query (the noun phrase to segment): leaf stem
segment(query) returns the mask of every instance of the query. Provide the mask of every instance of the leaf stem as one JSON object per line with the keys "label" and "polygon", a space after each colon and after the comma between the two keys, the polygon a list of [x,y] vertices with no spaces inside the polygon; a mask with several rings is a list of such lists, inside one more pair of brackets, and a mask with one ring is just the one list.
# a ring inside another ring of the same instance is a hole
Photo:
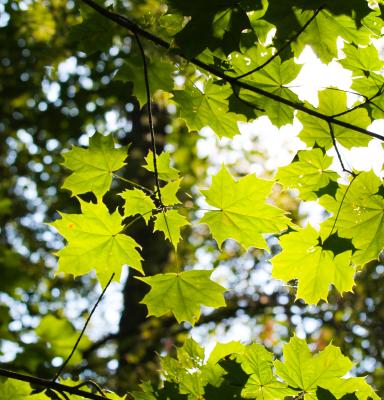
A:
{"label": "leaf stem", "polygon": [[149,128],[150,132],[153,157],[154,170],[156,189],[157,187],[157,195],[159,202],[161,206],[163,205],[162,201],[161,194],[159,179],[159,175],[157,167],[157,159],[156,142],[153,121],[152,111],[152,107],[148,69],[145,52],[139,36],[134,30],[133,33],[137,42],[142,58],[144,74],[145,85],[147,102],[147,108]]}
{"label": "leaf stem", "polygon": [[52,380],[52,382],[55,382],[62,372],[72,357],[77,348],[86,329],[88,324],[90,321],[96,309],[101,301],[115,274],[113,272],[107,284],[100,295],[92,309],[82,329],[82,330],[69,355],[65,361],[61,366],[56,374]]}
{"label": "leaf stem", "polygon": [[334,149],[335,149],[337,156],[342,168],[343,172],[346,172],[353,176],[354,176],[354,173],[351,171],[345,168],[341,155],[338,148],[335,136],[333,127],[331,122],[328,122],[328,124],[332,140]]}
{"label": "leaf stem", "polygon": [[264,68],[265,67],[284,51],[288,46],[298,38],[316,17],[319,13],[324,7],[324,6],[321,7],[315,10],[313,16],[302,26],[300,30],[287,41],[280,49],[267,60],[262,64],[255,68],[241,75],[236,77],[235,79],[238,80],[248,76]]}
{"label": "leaf stem", "polygon": [[140,189],[152,195],[155,193],[151,190],[135,182],[120,176],[114,173],[112,173],[112,176],[122,181]]}

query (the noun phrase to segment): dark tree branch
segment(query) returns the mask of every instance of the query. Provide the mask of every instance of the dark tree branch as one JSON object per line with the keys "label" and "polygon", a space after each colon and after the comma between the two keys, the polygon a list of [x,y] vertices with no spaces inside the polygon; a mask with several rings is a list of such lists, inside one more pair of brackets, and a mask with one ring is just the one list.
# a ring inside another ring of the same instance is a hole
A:
{"label": "dark tree branch", "polygon": [[316,17],[319,13],[324,7],[321,7],[316,10],[315,11],[312,17],[303,25],[301,29],[284,44],[278,51],[262,64],[252,70],[245,73],[235,78],[236,80],[241,79],[250,75],[262,69],[266,66],[284,51],[287,47],[298,38]]}
{"label": "dark tree branch", "polygon": [[[210,65],[195,58],[190,59],[177,49],[172,48],[172,50],[176,54],[204,70],[229,83],[263,96],[320,119],[334,124],[378,139],[384,141],[384,136],[379,134],[340,120],[307,107],[300,103],[296,103],[287,99],[257,87],[251,85],[245,82],[239,81],[234,77],[229,76]],[[80,0],[87,4],[96,11],[110,20],[134,33],[135,33],[168,50],[171,49],[170,44],[164,40],[143,29],[125,17],[110,11],[100,6],[92,0]]]}
{"label": "dark tree branch", "polygon": [[151,143],[153,155],[154,172],[155,178],[156,190],[158,199],[161,206],[163,206],[161,195],[159,180],[159,176],[157,166],[157,157],[156,142],[153,122],[152,109],[152,104],[151,97],[149,80],[148,71],[148,67],[145,54],[144,49],[139,36],[134,30],[133,33],[137,42],[142,58],[144,74],[144,78],[146,91],[147,109],[149,126],[151,139]]}
{"label": "dark tree branch", "polygon": [[[363,107],[368,104],[373,104],[372,101],[373,100],[377,97],[381,95],[383,92],[384,84],[383,84],[378,91],[378,92],[369,98],[365,96],[363,96],[365,100],[365,101],[351,108],[337,114],[332,115],[333,118],[339,117],[343,115],[345,115],[359,108]],[[356,93],[354,93],[358,95],[360,94]]]}
{"label": "dark tree branch", "polygon": [[81,390],[81,389],[70,386],[52,381],[36,377],[22,374],[0,368],[0,376],[2,376],[20,381],[28,382],[29,383],[46,389],[50,389],[58,392],[62,394],[64,392],[80,396],[84,398],[96,400],[104,400],[109,397],[102,396],[92,393]]}
{"label": "dark tree branch", "polygon": [[241,102],[247,106],[253,109],[261,112],[265,112],[265,110],[253,104],[242,98],[241,97],[237,91],[232,84],[231,87],[232,87],[234,96]]}
{"label": "dark tree branch", "polygon": [[353,172],[347,169],[346,169],[344,164],[339,150],[337,144],[332,123],[328,122],[329,129],[333,144],[333,146],[336,152],[337,156],[342,168],[343,172],[346,172],[352,175],[353,177],[354,173]]}
{"label": "dark tree branch", "polygon": [[77,340],[72,349],[71,352],[65,361],[61,366],[52,381],[54,382],[60,375],[72,357],[78,346],[85,331],[87,326],[104,295],[112,280],[115,274],[116,273],[113,273],[110,278],[107,284],[97,300],[90,313]]}

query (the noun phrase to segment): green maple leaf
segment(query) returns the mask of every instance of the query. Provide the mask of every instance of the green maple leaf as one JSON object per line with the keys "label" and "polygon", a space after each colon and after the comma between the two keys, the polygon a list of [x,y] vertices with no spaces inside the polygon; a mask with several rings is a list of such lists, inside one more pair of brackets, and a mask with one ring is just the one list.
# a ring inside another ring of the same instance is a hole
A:
{"label": "green maple leaf", "polygon": [[[316,143],[327,150],[333,146],[330,130],[327,122],[318,118],[312,116],[299,111],[297,117],[304,126],[299,136],[308,146],[312,146]],[[329,89],[319,92],[319,102],[318,111],[326,115],[332,116],[347,110],[347,98],[345,92],[336,90]],[[370,137],[343,127],[334,125],[333,128],[335,138],[339,143],[347,148],[366,146],[371,139]],[[349,113],[336,118],[339,120],[362,128],[366,128],[371,122],[366,109],[357,109]]]}
{"label": "green maple leaf", "polygon": [[[351,0],[350,2],[332,1],[325,3],[321,0],[294,0],[292,1],[268,0],[269,6],[267,12],[264,17],[267,21],[272,23],[277,27],[277,31],[276,35],[280,45],[285,42],[288,38],[292,37],[309,18],[306,11],[300,20],[301,10],[311,10],[310,16],[313,15],[314,10],[324,7],[335,15],[344,15],[354,17],[359,24],[362,18],[369,14],[371,10],[368,6],[368,2],[357,0]],[[334,32],[334,26],[330,25],[330,33],[325,32],[325,36],[336,35],[335,42],[337,37],[337,32]],[[317,36],[313,35],[313,39],[321,40],[320,35]]]}
{"label": "green maple leaf", "polygon": [[199,90],[197,87],[189,84],[185,86],[185,90],[178,90],[174,91],[174,96],[173,100],[179,105],[180,117],[184,119],[189,129],[198,131],[208,125],[220,138],[224,136],[232,138],[237,134],[239,134],[238,121],[245,121],[245,117],[228,111],[228,98],[232,93],[232,88],[228,85],[217,85],[211,82],[205,84],[204,91]]}
{"label": "green maple leaf", "polygon": [[[364,264],[372,260],[377,259],[381,251],[384,247],[384,200],[378,189],[382,187],[382,181],[375,175],[373,171],[362,172],[348,185],[343,185],[336,191],[336,199],[329,196],[324,196],[319,203],[334,215],[323,223],[321,229],[323,238],[330,234],[332,227],[337,231],[339,236],[346,238],[351,238],[353,244],[357,250],[353,256],[353,261],[358,264]],[[337,218],[335,223],[336,214]]]}
{"label": "green maple leaf", "polygon": [[222,343],[216,343],[216,344],[209,357],[208,363],[215,364],[222,359],[227,356],[234,353],[238,354],[242,354],[245,350],[246,347],[241,343],[236,341],[230,341],[232,342]]}
{"label": "green maple leaf", "polygon": [[358,400],[366,400],[371,399],[376,400],[380,400],[380,397],[376,394],[374,390],[366,381],[364,377],[352,377],[354,378],[343,379],[342,382],[338,381],[337,384],[329,383],[328,387],[331,392],[337,399],[342,398],[346,394],[354,394]]}
{"label": "green maple leaf", "polygon": [[284,211],[265,202],[265,200],[271,191],[274,182],[257,178],[254,174],[245,176],[236,182],[224,166],[223,166],[217,175],[212,178],[212,184],[209,189],[200,191],[205,197],[208,204],[218,209],[216,210],[208,211],[199,222],[208,224],[212,234],[220,247],[226,239],[232,238],[245,248],[254,247],[268,249],[268,245],[262,235],[269,233],[275,233],[286,229],[290,222],[288,218],[284,215]]}
{"label": "green maple leaf", "polygon": [[351,257],[351,251],[347,251],[334,256],[333,252],[328,250],[323,250],[319,245],[319,234],[312,226],[308,225],[307,227],[296,232],[292,232],[279,238],[282,251],[271,260],[273,266],[272,277],[288,282],[294,279],[298,279],[297,298],[301,298],[309,304],[315,304],[322,299],[327,301],[328,293],[330,285],[333,284],[341,293],[347,291],[353,291],[355,269],[350,265]]}
{"label": "green maple leaf", "polygon": [[162,201],[165,206],[169,206],[177,204],[181,203],[180,202],[176,195],[180,188],[180,183],[181,185],[182,178],[168,183],[165,186],[161,187],[161,195]]}
{"label": "green maple leaf", "polygon": [[217,308],[225,306],[225,302],[223,294],[227,289],[209,279],[213,271],[203,270],[190,270],[179,273],[172,273],[160,274],[149,277],[140,277],[136,278],[145,282],[151,286],[150,292],[146,295],[142,301],[148,308],[148,315],[161,316],[168,312],[172,312],[179,323],[186,321],[194,325],[200,316],[200,305]]}
{"label": "green maple leaf", "polygon": [[[293,102],[299,102],[298,96],[289,89],[289,83],[295,79],[301,70],[302,66],[295,63],[292,58],[282,63],[280,57],[276,57],[262,69],[242,79],[253,85],[278,96],[285,98]],[[265,111],[270,120],[275,126],[280,127],[293,122],[294,113],[294,109],[284,104],[255,93],[245,89],[240,89],[240,97],[249,103],[254,104]],[[256,51],[252,52],[250,51],[242,57],[233,57],[233,66],[239,75],[251,70],[253,64],[260,65],[263,59],[258,55]],[[249,61],[244,64],[243,57]],[[251,56],[247,58],[248,53]]]}
{"label": "green maple leaf", "polygon": [[[384,85],[384,77],[381,75],[373,72],[369,72],[369,76],[364,76],[355,78],[352,82],[351,89],[359,93],[368,98],[371,98],[382,92]],[[367,106],[370,110],[373,119],[379,119],[384,118],[384,98],[381,93],[379,96],[372,100]]]}
{"label": "green maple leaf", "polygon": [[[179,178],[179,171],[170,165],[170,153],[166,152],[163,152],[156,156],[156,162],[159,179],[166,181],[172,181]],[[155,172],[154,164],[153,159],[153,152],[149,151],[147,156],[145,158],[146,163],[143,167],[149,171]]]}
{"label": "green maple leaf", "polygon": [[[133,92],[142,107],[147,101],[146,86],[144,76],[143,62],[140,55],[135,55],[129,57],[124,63],[116,75],[115,79],[125,82],[133,82]],[[174,83],[173,79],[174,65],[159,58],[154,59],[156,60],[147,60],[148,76],[149,84],[151,92],[151,95],[160,90],[168,92],[172,91]]]}
{"label": "green maple leaf", "polygon": [[183,216],[179,214],[177,210],[168,210],[160,213],[156,215],[154,223],[154,231],[159,231],[163,232],[166,239],[168,239],[175,248],[176,249],[181,238],[181,228],[184,226],[189,224],[188,220]]}
{"label": "green maple leaf", "polygon": [[98,197],[102,197],[109,189],[112,181],[112,173],[120,169],[125,165],[124,161],[127,157],[127,147],[115,148],[115,146],[112,135],[105,136],[97,133],[89,139],[89,148],[85,149],[75,146],[70,151],[63,153],[64,161],[62,165],[74,172],[65,179],[62,187],[71,191],[73,196],[74,195],[91,191]]}
{"label": "green maple leaf", "polygon": [[85,274],[95,269],[100,282],[104,286],[113,272],[115,274],[114,280],[119,280],[122,266],[126,264],[142,273],[141,257],[135,248],[141,248],[132,238],[121,233],[123,229],[122,223],[123,219],[117,211],[111,214],[103,203],[93,204],[79,200],[81,205],[82,214],[61,214],[62,218],[51,223],[67,241],[67,245],[56,254],[59,258],[58,265],[59,271],[77,276]]}
{"label": "green maple leaf", "polygon": [[3,400],[23,400],[28,399],[32,390],[30,386],[27,382],[18,381],[13,379],[8,379],[4,382],[0,382],[0,398]]}
{"label": "green maple leaf", "polygon": [[242,397],[263,400],[268,400],[283,399],[288,396],[293,396],[297,394],[297,392],[289,388],[287,384],[277,380],[273,373],[273,354],[269,352],[260,344],[253,344],[246,347],[244,352],[236,358],[240,361],[242,369],[250,376],[241,392]]}
{"label": "green maple leaf", "polygon": [[300,190],[300,197],[304,200],[308,201],[317,199],[317,195],[313,192],[328,185],[330,181],[337,181],[339,175],[335,172],[327,169],[332,164],[332,157],[327,156],[321,149],[316,148],[311,150],[302,150],[297,153],[298,161],[293,162],[289,165],[279,168],[275,178],[279,183],[289,188],[296,188]]}
{"label": "green maple leaf", "polygon": [[156,207],[152,199],[141,190],[135,188],[131,190],[126,190],[119,194],[125,201],[124,206],[124,217],[127,217],[139,214],[143,217],[147,224],[151,216],[151,211],[157,208]]}
{"label": "green maple leaf", "polygon": [[36,394],[31,395],[32,389],[29,383],[9,378],[5,380],[1,379],[0,382],[0,396],[1,400],[23,400],[27,399],[32,400],[49,400],[52,399],[43,392]]}
{"label": "green maple leaf", "polygon": [[[321,387],[326,389],[333,393],[337,394],[337,398],[341,397],[345,394],[360,390],[361,399],[366,399],[363,394],[368,392],[366,387],[359,378],[341,379],[352,368],[353,363],[341,353],[340,348],[329,345],[322,351],[313,356],[305,340],[293,337],[289,340],[291,341],[283,347],[284,362],[279,361],[275,361],[276,374],[283,379],[290,386],[304,392],[304,399],[309,400],[314,400],[318,399],[316,392],[317,388]],[[375,396],[373,389],[371,391]]]}
{"label": "green maple leaf", "polygon": [[[338,56],[337,40],[340,36],[347,41],[362,45],[366,45],[370,43],[369,33],[365,30],[360,30],[356,29],[356,23],[354,19],[346,15],[336,16],[326,10],[322,10],[310,24],[306,28],[292,44],[292,47],[296,56],[299,56],[306,45],[310,45],[313,50],[323,63],[328,63]],[[301,25],[304,25],[313,15],[313,11],[306,11],[296,10],[295,14]]]}
{"label": "green maple leaf", "polygon": [[356,74],[360,76],[366,71],[370,73],[374,71],[380,71],[383,65],[383,61],[379,59],[378,49],[372,44],[366,47],[357,47],[350,44],[345,43],[343,48],[343,52],[346,57],[338,62],[345,68],[352,70]]}

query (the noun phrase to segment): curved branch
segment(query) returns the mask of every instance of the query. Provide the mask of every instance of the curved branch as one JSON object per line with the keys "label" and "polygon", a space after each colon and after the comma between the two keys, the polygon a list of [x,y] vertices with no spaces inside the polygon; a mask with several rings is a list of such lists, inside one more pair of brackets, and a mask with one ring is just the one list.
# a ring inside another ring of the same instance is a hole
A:
{"label": "curved branch", "polygon": [[333,146],[336,152],[337,156],[342,168],[343,172],[346,172],[353,176],[354,176],[354,173],[351,171],[345,168],[345,166],[338,148],[333,128],[332,123],[328,122],[330,133],[332,140]]}
{"label": "curved branch", "polygon": [[312,17],[303,25],[301,29],[284,44],[278,51],[262,64],[252,70],[245,73],[235,78],[237,80],[248,76],[262,69],[266,66],[278,56],[294,41],[298,38],[316,17],[319,13],[319,12],[325,7],[323,6],[317,9],[316,9]]}
{"label": "curved branch", "polygon": [[29,383],[44,388],[53,390],[61,393],[64,392],[80,396],[87,399],[98,400],[106,400],[107,397],[84,391],[80,389],[74,387],[44,379],[33,376],[26,375],[1,368],[0,369],[0,376],[2,376],[20,381],[28,382]]}
{"label": "curved branch", "polygon": [[195,65],[210,73],[218,78],[223,79],[224,81],[263,96],[320,119],[334,124],[378,139],[384,142],[384,136],[379,134],[340,120],[307,107],[300,103],[296,103],[287,99],[257,87],[251,85],[245,82],[240,81],[235,77],[229,76],[210,65],[196,58],[188,58],[183,52],[171,47],[169,43],[153,34],[141,28],[133,22],[125,17],[110,11],[99,5],[93,0],[80,0],[91,7],[100,14],[124,28],[147,39],[156,44],[168,50],[172,50],[175,54],[189,61]]}
{"label": "curved branch", "polygon": [[79,344],[88,324],[92,317],[95,311],[103,297],[113,278],[115,274],[113,272],[107,284],[100,295],[92,309],[84,325],[82,330],[79,335],[71,351],[71,352],[65,361],[61,366],[55,375],[53,379],[53,383],[58,378],[72,357],[75,351]]}
{"label": "curved branch", "polygon": [[143,64],[145,87],[146,92],[147,108],[148,120],[151,139],[151,146],[152,148],[155,180],[157,197],[159,202],[162,207],[163,205],[161,195],[159,179],[159,175],[157,165],[157,155],[155,134],[153,121],[152,110],[152,103],[151,99],[150,86],[148,72],[148,66],[144,49],[139,36],[137,32],[133,32],[141,54]]}
{"label": "curved branch", "polygon": [[[384,83],[377,92],[377,93],[370,97],[363,96],[365,100],[365,101],[351,108],[337,114],[332,115],[333,118],[339,117],[343,115],[345,115],[351,112],[368,104],[373,104],[372,101],[373,100],[377,97],[381,95],[383,93]],[[357,93],[356,93],[356,94],[360,95]]]}

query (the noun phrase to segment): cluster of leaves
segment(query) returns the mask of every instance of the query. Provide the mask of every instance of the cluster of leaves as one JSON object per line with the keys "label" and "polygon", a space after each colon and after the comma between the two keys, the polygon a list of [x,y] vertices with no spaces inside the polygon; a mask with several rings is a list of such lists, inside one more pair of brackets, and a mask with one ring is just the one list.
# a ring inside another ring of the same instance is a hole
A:
{"label": "cluster of leaves", "polygon": [[[268,238],[272,235],[278,238],[282,251],[271,259],[273,277],[286,282],[297,281],[296,297],[311,305],[326,300],[332,284],[341,294],[353,290],[356,271],[379,257],[384,245],[384,189],[382,181],[374,172],[347,171],[337,147],[366,147],[375,135],[367,129],[373,120],[384,117],[382,108],[384,80],[379,72],[384,65],[372,40],[380,37],[383,26],[380,4],[370,6],[364,1],[340,2],[327,4],[317,1],[280,2],[275,0],[255,2],[244,0],[178,2],[170,0],[166,12],[155,17],[149,28],[161,43],[172,42],[172,52],[166,56],[147,57],[144,74],[139,46],[132,45],[130,57],[116,73],[115,79],[132,83],[133,93],[141,105],[150,101],[145,90],[150,86],[152,99],[159,94],[176,106],[177,113],[191,132],[208,126],[220,137],[232,138],[239,133],[239,122],[249,122],[266,115],[277,128],[293,123],[295,117],[303,124],[299,137],[308,147],[298,152],[290,165],[280,168],[272,180],[264,180],[251,173],[236,180],[224,165],[213,177],[209,188],[198,192],[194,204],[205,202],[207,206],[193,208],[205,215],[197,221],[188,221],[187,206],[177,196],[183,180],[172,165],[170,153],[148,151],[143,168],[154,174],[156,186],[144,187],[117,174],[129,160],[128,147],[117,147],[111,135],[94,134],[87,149],[75,146],[63,154],[65,167],[72,171],[62,186],[80,201],[79,214],[64,214],[51,224],[66,240],[66,246],[58,252],[58,271],[75,276],[84,275],[94,269],[100,282],[104,287],[111,277],[119,281],[122,268],[127,265],[144,276],[137,277],[152,288],[142,300],[150,314],[158,317],[171,312],[179,323],[184,321],[194,325],[200,316],[202,306],[217,308],[225,306],[224,288],[211,279],[212,271],[181,268],[178,261],[174,271],[145,277],[139,245],[129,234],[130,227],[141,218],[155,231],[161,231],[177,252],[183,227],[193,222],[207,225],[219,249],[227,239],[234,239],[245,251],[253,247],[269,252]],[[259,344],[244,346],[240,343],[218,344],[210,356],[206,359],[203,349],[190,339],[177,352],[178,358],[165,357],[161,360],[163,383],[158,389],[147,383],[142,386],[143,391],[134,393],[136,399],[168,398],[213,398],[221,396],[270,399],[294,396],[321,400],[324,391],[338,399],[353,392],[357,399],[378,398],[363,378],[342,378],[353,366],[337,347],[330,345],[316,356],[312,355],[305,341],[293,336],[284,349],[284,362],[273,360],[273,355]],[[329,88],[319,91],[319,107],[301,101],[289,85],[300,74],[301,66],[294,61],[308,44],[323,63],[333,61],[352,72],[356,104],[347,108],[347,93],[339,88]],[[270,196],[275,184],[286,190],[296,189],[302,201],[318,201],[329,215],[317,231],[312,225],[298,226],[284,210],[274,205]],[[108,49],[119,34],[117,28],[104,17],[113,15],[105,8],[103,17],[85,6],[81,10],[84,22],[74,29],[81,36],[80,49],[88,53]],[[110,210],[103,201],[105,194],[114,188],[115,179],[125,182],[128,188],[117,195],[122,205]],[[326,151],[335,148],[344,176],[331,168],[333,159]],[[9,381],[0,387],[14,398],[17,393]],[[88,193],[93,193],[93,201],[83,200]],[[342,52],[338,49],[337,42],[340,37],[343,43]],[[132,22],[127,28],[134,30],[136,25]],[[179,59],[180,54],[190,62]]]}
{"label": "cluster of leaves", "polygon": [[[338,173],[327,169],[332,159],[319,148],[299,152],[297,160],[285,167],[280,168],[276,176],[276,182],[290,188],[298,188],[303,198],[312,199],[316,192],[332,183],[337,186],[332,195],[325,191],[319,200],[331,216],[321,224],[319,232],[309,224],[304,228],[294,224],[282,209],[266,202],[275,182],[257,178],[253,173],[236,181],[224,166],[213,178],[209,189],[200,191],[207,204],[213,208],[207,211],[199,222],[207,224],[213,237],[220,247],[226,239],[234,239],[245,249],[252,247],[269,250],[265,237],[272,234],[280,235],[281,252],[271,260],[273,267],[272,276],[287,282],[297,279],[297,296],[312,305],[327,299],[330,286],[333,285],[341,293],[353,290],[356,267],[378,258],[383,246],[383,198],[379,193],[383,190],[381,180],[372,172],[355,173],[347,185],[337,183]],[[182,206],[176,195],[180,188],[179,174],[170,164],[170,154],[162,153],[157,159],[159,179],[165,182],[158,197],[155,189],[139,188],[132,182],[125,182],[134,187],[121,192],[124,203],[122,213],[116,210],[111,214],[101,199],[109,189],[113,178],[125,179],[114,173],[123,166],[127,148],[115,148],[112,137],[97,134],[91,138],[89,149],[75,147],[64,154],[64,165],[73,171],[62,185],[74,195],[90,192],[94,193],[97,203],[88,203],[79,198],[81,214],[64,214],[52,224],[67,240],[67,246],[58,252],[59,259],[58,270],[78,277],[94,269],[102,285],[106,284],[112,274],[119,281],[121,269],[126,264],[143,274],[138,244],[126,233],[130,226],[141,217],[157,231],[163,232],[165,237],[176,249],[181,237],[181,228],[189,223],[185,216],[181,215]],[[178,321],[187,321],[193,324],[200,316],[200,304],[217,308],[225,305],[223,296],[224,288],[210,280],[211,272],[194,270],[178,272],[139,278],[153,288],[142,301],[148,305],[149,315],[160,316],[171,310]],[[154,172],[153,154],[149,151],[144,168]],[[341,246],[336,248],[333,243],[344,238]]]}
{"label": "cluster of leaves", "polygon": [[249,399],[283,399],[287,397],[299,396],[305,399],[322,399],[325,393],[327,399],[338,398],[348,398],[348,394],[355,394],[350,397],[361,400],[369,398],[380,399],[363,378],[342,378],[352,367],[352,362],[340,352],[340,349],[330,344],[322,351],[313,356],[305,340],[294,337],[283,348],[284,361],[274,360],[274,356],[261,345],[256,343],[245,346],[238,342],[218,343],[208,357],[203,350],[193,339],[187,339],[183,347],[177,348],[177,359],[167,356],[161,358],[161,373],[164,379],[164,384],[159,388],[155,388],[148,382],[141,385],[142,391],[133,393],[134,400],[154,400],[160,398],[185,399],[232,399],[236,398]]}
{"label": "cluster of leaves", "polygon": [[[187,339],[182,347],[177,347],[177,358],[166,356],[160,357],[162,381],[161,387],[156,387],[149,382],[140,384],[141,390],[130,393],[134,400],[175,399],[232,399],[236,398],[272,400],[293,397],[316,400],[327,399],[352,399],[365,400],[369,398],[379,400],[378,396],[364,378],[343,378],[351,369],[353,364],[339,349],[331,344],[317,354],[312,354],[305,340],[293,336],[283,349],[284,361],[274,360],[274,355],[257,342],[246,346],[238,342],[218,343],[208,357],[200,345],[191,338]],[[0,386],[1,399],[24,399],[32,392],[29,383],[8,380]],[[51,398],[43,392],[29,396],[35,400],[43,400]],[[114,400],[124,399],[113,393],[106,393],[107,398]],[[74,387],[76,382],[68,380],[60,380],[61,384]],[[74,396],[77,400],[83,397]]]}

